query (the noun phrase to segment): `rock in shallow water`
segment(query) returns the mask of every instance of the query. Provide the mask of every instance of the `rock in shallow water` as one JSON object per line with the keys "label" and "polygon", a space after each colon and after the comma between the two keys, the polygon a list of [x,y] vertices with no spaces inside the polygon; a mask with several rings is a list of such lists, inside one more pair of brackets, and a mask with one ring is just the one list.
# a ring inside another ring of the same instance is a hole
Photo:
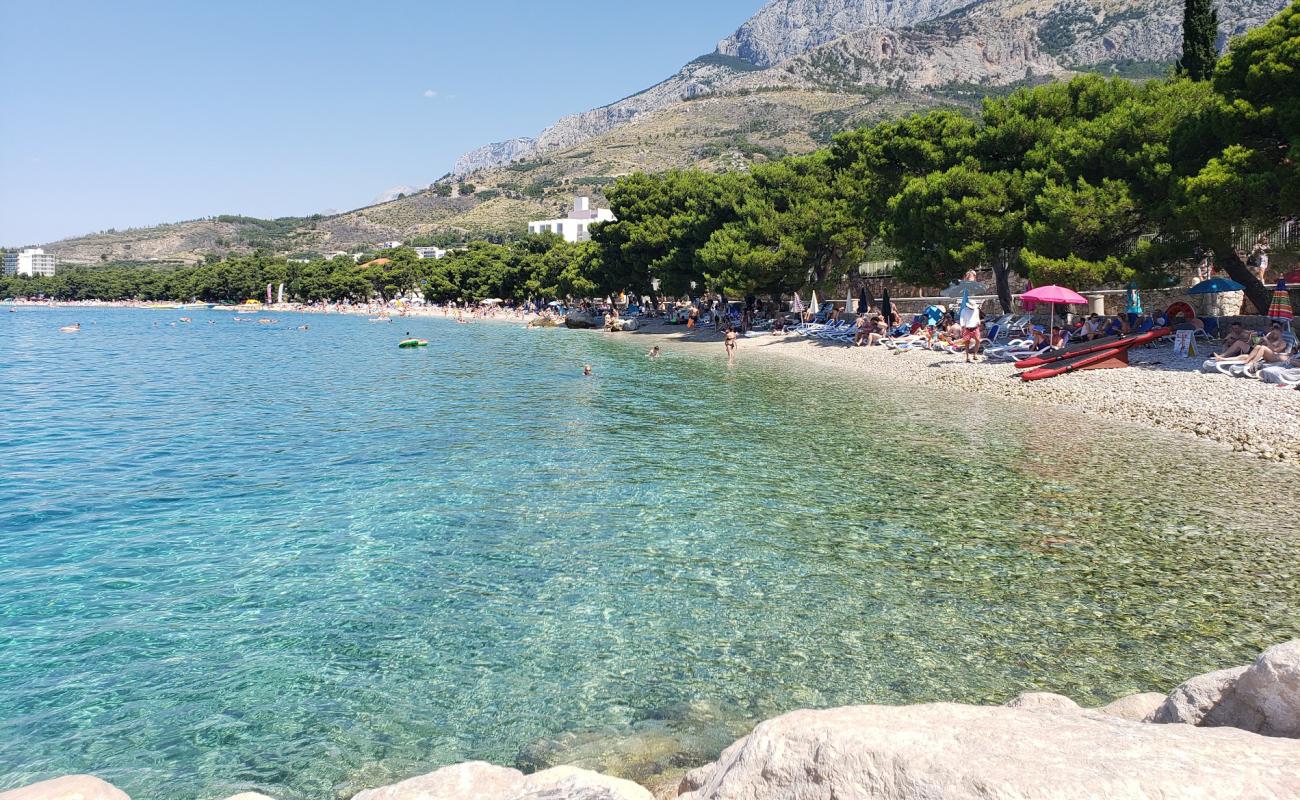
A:
{"label": "rock in shallow water", "polygon": [[1226,716],[1220,707],[1233,693],[1238,678],[1246,671],[1248,667],[1236,667],[1203,674],[1186,681],[1174,689],[1153,716],[1152,721],[1158,723],[1182,723],[1200,726],[1222,726],[1228,724],[1222,721]]}
{"label": "rock in shallow water", "polygon": [[1155,692],[1135,694],[1120,698],[1104,706],[1094,709],[1099,713],[1135,722],[1151,722],[1153,716],[1166,700],[1168,696]]}
{"label": "rock in shallow water", "polygon": [[866,706],[792,713],[758,725],[754,732],[729,747],[717,762],[687,775],[681,800],[885,800],[923,797],[950,800],[986,800],[993,797],[1045,798],[1247,798],[1300,796],[1300,742],[1256,735],[1233,729],[1200,730],[1185,726],[1146,725],[1084,712],[1057,713],[1011,708],[936,704],[904,707]]}
{"label": "rock in shallow water", "polygon": [[1229,724],[1269,736],[1300,738],[1300,640],[1292,640],[1266,650],[1237,680],[1227,712]]}
{"label": "rock in shallow water", "polygon": [[654,800],[649,792],[635,783],[571,767],[558,767],[526,776],[521,771],[496,766],[483,762],[470,762],[451,766],[393,785],[359,792],[352,800],[491,800]]}
{"label": "rock in shallow water", "polygon": [[129,800],[128,796],[118,788],[100,779],[90,775],[70,775],[40,782],[16,789],[0,793],[0,800]]}
{"label": "rock in shallow water", "polygon": [[1082,710],[1080,706],[1070,698],[1059,694],[1044,692],[1027,692],[1021,694],[1004,704],[1004,707],[1038,711],[1067,712]]}

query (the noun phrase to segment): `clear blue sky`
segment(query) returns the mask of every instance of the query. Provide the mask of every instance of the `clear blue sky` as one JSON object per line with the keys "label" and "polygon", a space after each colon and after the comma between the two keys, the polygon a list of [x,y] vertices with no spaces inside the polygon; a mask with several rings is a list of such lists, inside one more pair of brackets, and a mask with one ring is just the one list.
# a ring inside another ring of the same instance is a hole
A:
{"label": "clear blue sky", "polygon": [[0,245],[20,246],[113,227],[122,228],[229,213],[274,217],[356,207],[396,184],[424,185],[446,173],[461,152],[495,140],[536,133],[562,115],[602,105],[647,87],[714,46],[762,5],[762,0],[609,0],[568,4],[517,0],[435,0],[162,2],[158,0],[0,0],[0,109]]}

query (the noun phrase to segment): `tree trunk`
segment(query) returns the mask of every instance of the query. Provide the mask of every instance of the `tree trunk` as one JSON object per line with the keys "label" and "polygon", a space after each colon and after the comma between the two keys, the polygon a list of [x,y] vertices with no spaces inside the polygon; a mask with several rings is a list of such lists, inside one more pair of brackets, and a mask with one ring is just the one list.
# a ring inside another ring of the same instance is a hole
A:
{"label": "tree trunk", "polygon": [[1011,258],[1010,253],[1002,252],[994,259],[992,267],[995,279],[996,291],[1003,314],[1013,313],[1009,276]]}
{"label": "tree trunk", "polygon": [[1216,262],[1228,273],[1230,278],[1245,287],[1244,294],[1256,308],[1259,315],[1266,315],[1271,299],[1271,292],[1255,275],[1247,265],[1238,255],[1234,247],[1229,243],[1216,243],[1214,250],[1219,257]]}

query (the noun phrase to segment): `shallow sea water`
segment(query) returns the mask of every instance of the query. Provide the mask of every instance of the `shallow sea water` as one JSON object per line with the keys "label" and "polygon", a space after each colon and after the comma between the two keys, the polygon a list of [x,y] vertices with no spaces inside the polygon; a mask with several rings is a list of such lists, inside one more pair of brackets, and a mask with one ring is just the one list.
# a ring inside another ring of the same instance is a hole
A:
{"label": "shallow sea water", "polygon": [[[216,798],[252,788],[286,800],[329,798],[476,757],[508,764],[531,742],[568,731],[624,728],[685,703],[709,702],[751,721],[797,707],[938,700],[1000,702],[1022,690],[1061,691],[1086,704],[1171,685],[1198,672],[1243,663],[1265,646],[1300,634],[1300,470],[1261,463],[1194,440],[1039,409],[854,380],[806,366],[745,361],[728,370],[721,352],[671,347],[652,364],[640,339],[489,324],[281,315],[276,326],[236,323],[228,312],[191,312],[194,324],[170,326],[180,311],[20,309],[0,319],[0,789],[71,772],[95,772],[139,799]],[[396,349],[404,331],[432,340],[422,351]],[[83,332],[64,336],[56,328],[76,320]]]}

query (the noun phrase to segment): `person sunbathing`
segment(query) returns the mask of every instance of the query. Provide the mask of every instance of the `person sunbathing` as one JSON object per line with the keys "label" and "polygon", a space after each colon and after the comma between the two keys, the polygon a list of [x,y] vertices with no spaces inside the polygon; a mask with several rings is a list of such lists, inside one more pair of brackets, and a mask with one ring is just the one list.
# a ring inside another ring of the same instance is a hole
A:
{"label": "person sunbathing", "polygon": [[871,332],[869,325],[869,321],[865,314],[861,314],[856,319],[853,326],[855,334],[854,337],[854,347],[862,347]]}
{"label": "person sunbathing", "polygon": [[1213,355],[1215,359],[1221,360],[1233,358],[1249,354],[1252,349],[1252,334],[1244,329],[1240,322],[1233,322],[1228,332],[1224,337],[1224,352]]}
{"label": "person sunbathing", "polygon": [[1245,365],[1248,376],[1258,370],[1260,364],[1271,364],[1282,363],[1286,361],[1289,353],[1289,349],[1282,332],[1282,323],[1274,322],[1260,344],[1255,346],[1241,363]]}
{"label": "person sunbathing", "polygon": [[1066,342],[1065,334],[1059,326],[1054,326],[1051,331],[1050,343],[1050,347],[1059,349],[1065,346]]}
{"label": "person sunbathing", "polygon": [[1084,340],[1090,341],[1101,338],[1106,335],[1105,328],[1105,321],[1098,314],[1091,314],[1083,324],[1080,334]]}
{"label": "person sunbathing", "polygon": [[1041,350],[1050,346],[1050,338],[1044,329],[1039,326],[1034,326],[1029,333],[1035,350]]}
{"label": "person sunbathing", "polygon": [[871,329],[868,334],[866,342],[867,346],[875,346],[881,344],[888,332],[887,326],[881,317],[878,315],[871,318]]}

